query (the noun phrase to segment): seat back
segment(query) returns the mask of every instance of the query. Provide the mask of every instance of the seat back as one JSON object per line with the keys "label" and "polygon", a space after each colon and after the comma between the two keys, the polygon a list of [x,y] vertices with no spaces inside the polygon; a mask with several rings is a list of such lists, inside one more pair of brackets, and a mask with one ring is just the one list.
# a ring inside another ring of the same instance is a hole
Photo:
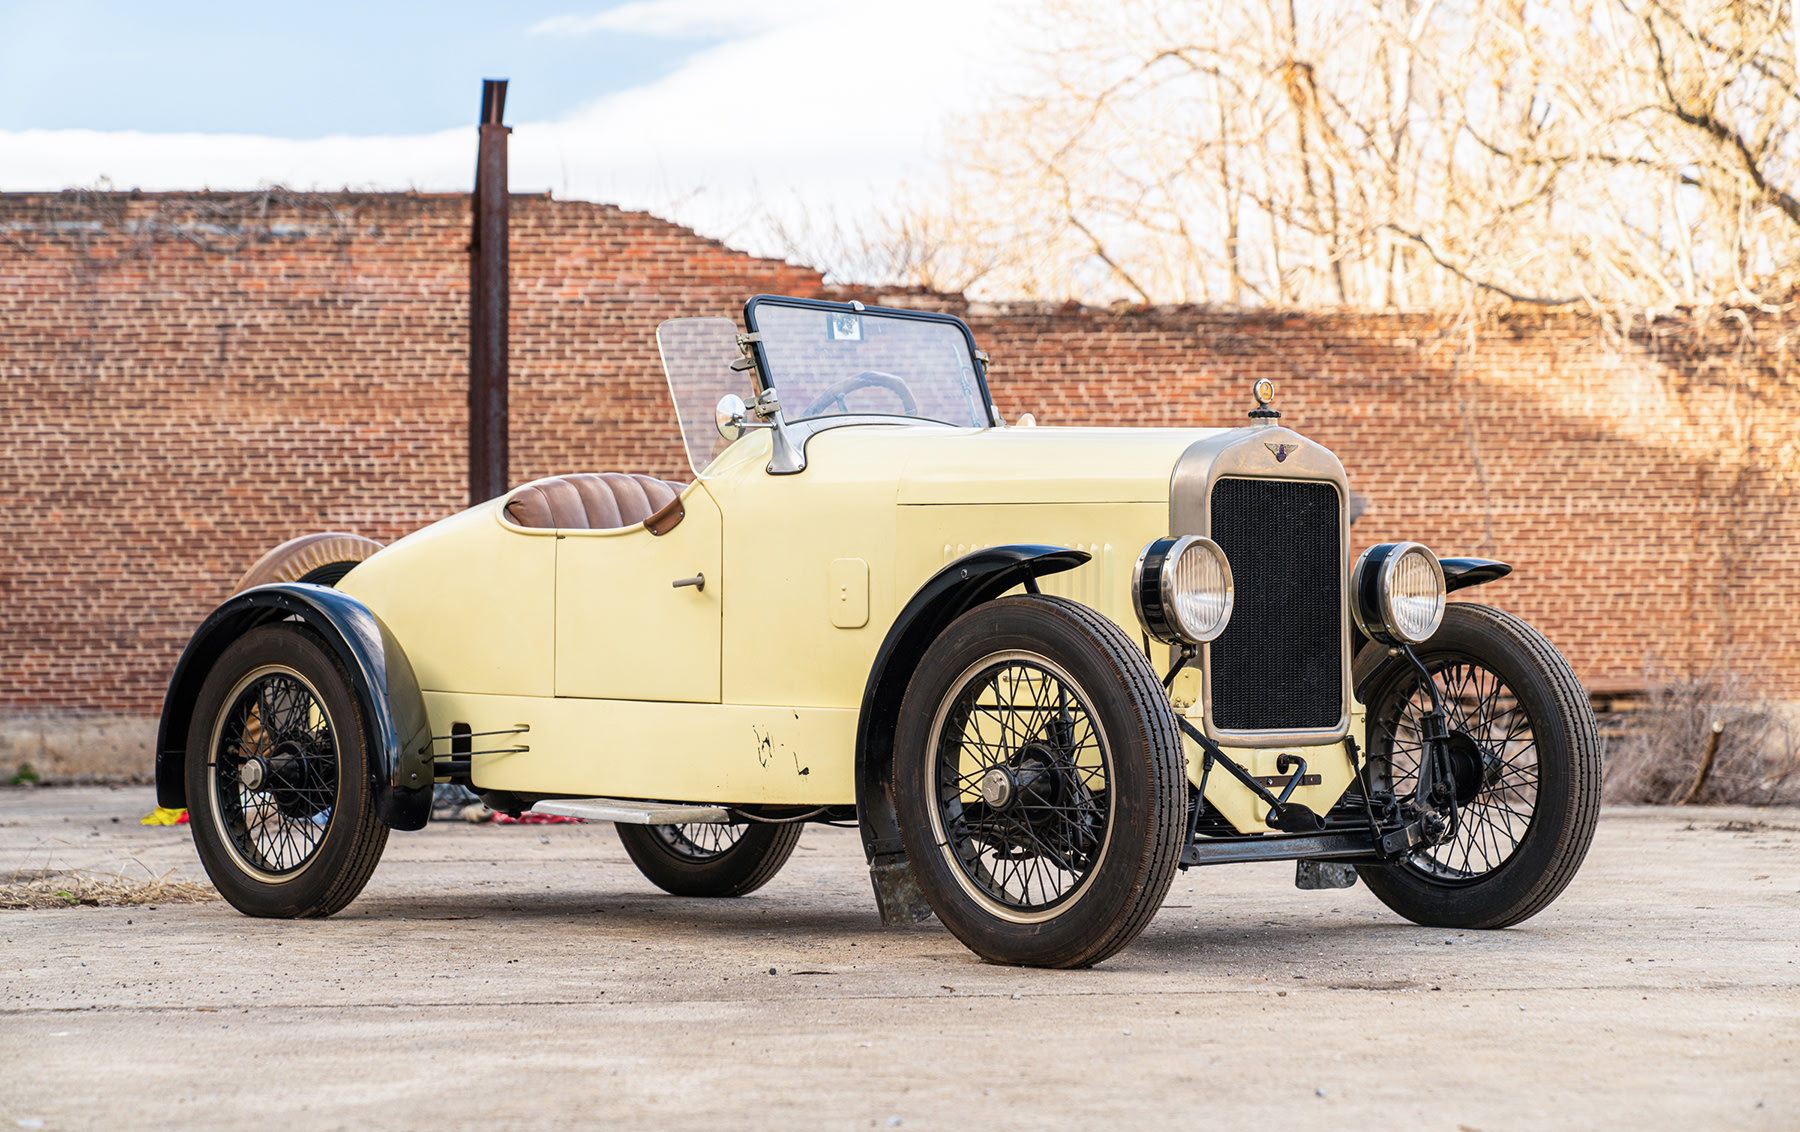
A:
{"label": "seat back", "polygon": [[605,530],[626,528],[643,522],[674,500],[686,486],[644,475],[615,473],[579,473],[535,481],[515,490],[502,508],[507,519],[520,527]]}

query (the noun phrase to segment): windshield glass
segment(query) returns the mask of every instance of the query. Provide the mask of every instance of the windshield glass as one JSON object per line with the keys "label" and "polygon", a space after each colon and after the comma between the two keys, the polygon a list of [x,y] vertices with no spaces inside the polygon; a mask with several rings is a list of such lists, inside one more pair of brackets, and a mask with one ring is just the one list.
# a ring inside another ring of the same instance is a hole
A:
{"label": "windshield glass", "polygon": [[731,318],[690,318],[665,321],[658,327],[657,340],[689,461],[696,475],[700,475],[729,444],[717,431],[714,408],[721,397],[732,393],[752,402],[757,394],[748,374],[730,369],[731,362],[740,356],[737,344],[738,326]]}
{"label": "windshield glass", "polygon": [[752,329],[759,334],[768,379],[778,391],[784,416],[790,423],[817,417],[873,414],[922,418],[960,426],[984,427],[989,423],[986,396],[975,371],[970,342],[962,325],[952,319],[798,304],[758,299],[746,311]]}

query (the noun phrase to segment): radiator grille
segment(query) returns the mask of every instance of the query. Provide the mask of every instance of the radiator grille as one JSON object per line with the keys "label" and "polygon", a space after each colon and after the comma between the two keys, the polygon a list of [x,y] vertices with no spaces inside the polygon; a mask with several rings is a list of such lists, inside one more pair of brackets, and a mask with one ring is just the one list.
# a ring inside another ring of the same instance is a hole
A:
{"label": "radiator grille", "polygon": [[1331,483],[1224,478],[1216,482],[1210,502],[1211,536],[1224,551],[1233,569],[1236,603],[1226,631],[1211,645],[1209,673],[1213,724],[1221,730],[1245,731],[1321,729],[1337,727],[1344,712],[1339,495]]}

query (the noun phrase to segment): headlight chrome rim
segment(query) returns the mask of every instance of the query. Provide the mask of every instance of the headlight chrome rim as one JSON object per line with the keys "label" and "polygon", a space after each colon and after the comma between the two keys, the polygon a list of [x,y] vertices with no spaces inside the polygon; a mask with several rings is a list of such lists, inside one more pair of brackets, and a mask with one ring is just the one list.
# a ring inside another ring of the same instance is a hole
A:
{"label": "headlight chrome rim", "polygon": [[1389,645],[1415,645],[1429,640],[1441,625],[1447,608],[1447,588],[1442,567],[1436,555],[1422,544],[1412,542],[1378,544],[1367,549],[1359,557],[1352,572],[1353,613],[1358,626],[1368,638]]}
{"label": "headlight chrome rim", "polygon": [[[1134,608],[1143,632],[1162,643],[1198,646],[1217,639],[1229,624],[1236,594],[1229,561],[1220,546],[1202,535],[1160,537],[1145,546],[1134,564],[1131,581]],[[1185,578],[1189,582],[1211,580],[1213,589],[1186,592],[1179,588]],[[1195,607],[1192,597],[1198,592],[1200,601],[1211,605],[1211,621],[1203,621],[1209,610]]]}

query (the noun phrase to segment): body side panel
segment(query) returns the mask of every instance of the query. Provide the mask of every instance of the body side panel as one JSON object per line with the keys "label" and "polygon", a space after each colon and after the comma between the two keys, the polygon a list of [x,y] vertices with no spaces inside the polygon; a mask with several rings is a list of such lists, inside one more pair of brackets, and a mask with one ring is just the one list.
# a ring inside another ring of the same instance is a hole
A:
{"label": "body side panel", "polygon": [[[734,446],[703,481],[723,512],[725,589],[721,649],[721,699],[726,703],[857,709],[870,665],[899,607],[895,601],[895,492],[910,447],[895,438],[926,434],[924,429],[857,427],[825,431],[810,440],[808,470],[798,475],[773,476],[765,473],[767,443]],[[832,585],[833,563],[856,559],[867,565],[867,616],[849,619],[836,614],[840,594]]]}
{"label": "body side panel", "polygon": [[1141,547],[1165,533],[1167,502],[1065,504],[985,504],[899,507],[895,577],[897,601],[903,604],[933,574],[954,559],[991,545],[1048,544],[1083,550],[1091,556],[1087,564],[1045,577],[1039,582],[1043,592],[1064,596],[1090,606],[1116,622],[1132,637],[1140,635],[1129,594],[1131,568]]}
{"label": "body side panel", "polygon": [[405,646],[422,689],[518,695],[552,695],[556,540],[553,530],[524,531],[504,526],[498,518],[501,501],[497,499],[450,517],[403,538],[356,567],[338,586],[374,611]]}
{"label": "body side panel", "polygon": [[857,714],[854,709],[824,709],[426,692],[423,696],[436,734],[448,734],[452,723],[467,723],[476,733],[529,726],[524,734],[505,737],[498,747],[526,746],[523,752],[473,755],[472,780],[477,789],[744,804],[850,805],[855,801],[852,755]]}
{"label": "body side panel", "polygon": [[[672,701],[717,702],[720,698],[720,641],[722,601],[733,585],[721,570],[722,524],[720,509],[702,485],[694,485],[682,494],[685,518],[664,536],[654,535],[641,524],[607,531],[571,530],[556,532],[555,695]],[[703,575],[704,586],[672,587],[672,581]]]}

